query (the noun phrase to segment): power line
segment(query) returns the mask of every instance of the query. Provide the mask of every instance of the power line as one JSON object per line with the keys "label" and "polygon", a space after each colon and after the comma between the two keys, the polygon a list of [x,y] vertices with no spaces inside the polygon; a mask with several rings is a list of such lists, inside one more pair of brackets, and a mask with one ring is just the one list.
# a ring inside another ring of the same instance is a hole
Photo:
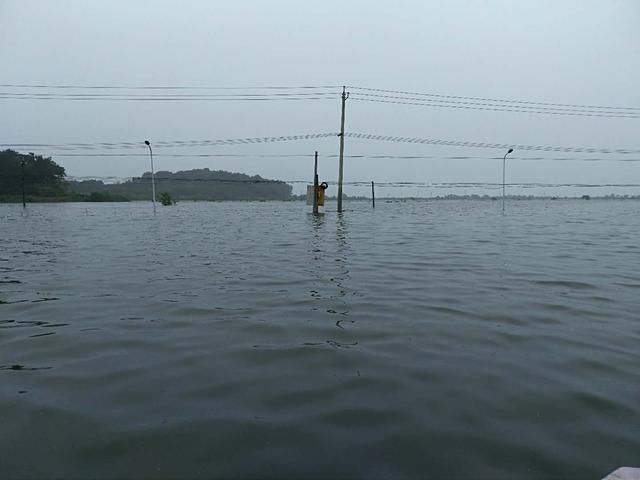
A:
{"label": "power line", "polygon": [[[458,156],[416,155],[365,154],[351,154],[343,157],[354,159],[420,160],[503,160],[500,156]],[[315,154],[301,153],[261,154],[242,153],[240,154],[228,153],[175,154],[167,154],[157,153],[153,157],[176,158],[312,158]],[[556,161],[613,162],[640,162],[640,158],[564,157],[522,157],[512,156],[509,161]],[[47,153],[53,157],[92,158],[114,158],[125,157],[148,158],[148,153],[64,153],[51,152]],[[321,158],[339,158],[338,154],[321,155]]]}
{"label": "power line", "polygon": [[368,98],[361,98],[355,95],[352,100],[363,102],[367,102],[406,105],[459,109],[470,110],[478,110],[504,112],[527,113],[538,114],[561,115],[573,116],[590,117],[617,118],[640,118],[640,111],[639,115],[607,113],[581,113],[577,110],[572,112],[566,111],[557,111],[529,110],[521,108],[501,108],[497,105],[493,107],[473,106],[473,104],[465,105],[440,104],[412,101],[392,100],[388,100]]}
{"label": "power line", "polygon": [[326,89],[341,88],[341,86],[335,85],[311,85],[291,86],[279,85],[275,86],[271,85],[263,86],[223,86],[171,85],[133,85],[129,86],[123,85],[81,85],[59,84],[36,84],[14,83],[0,84],[0,88],[49,89],[90,89],[109,90],[113,89],[134,90],[285,90]]}
{"label": "power line", "polygon": [[432,106],[443,106],[450,107],[457,105],[472,107],[496,107],[502,110],[523,112],[530,111],[533,113],[570,112],[575,113],[594,114],[594,116],[614,115],[616,116],[620,115],[627,116],[640,114],[640,111],[634,112],[605,111],[596,109],[590,110],[586,109],[569,107],[560,107],[530,106],[518,105],[516,111],[509,105],[501,105],[496,103],[482,102],[474,102],[455,100],[426,99],[414,97],[365,93],[354,93],[357,97],[390,99],[420,102],[415,104],[421,104]]}
{"label": "power line", "polygon": [[398,94],[404,95],[454,99],[478,101],[498,103],[508,103],[526,105],[537,105],[557,107],[578,108],[587,108],[609,110],[625,110],[640,111],[640,107],[623,107],[595,105],[579,104],[557,103],[541,102],[535,101],[519,100],[503,99],[480,97],[436,94],[432,93],[409,92],[408,91],[352,86],[347,88],[358,90]]}
{"label": "power line", "polygon": [[[312,157],[315,155],[302,153],[298,154],[255,154],[243,153],[239,154],[227,153],[213,153],[191,154],[166,154],[158,153],[153,155],[156,157],[179,158],[208,158],[212,157],[245,158],[287,158]],[[49,155],[60,157],[141,157],[148,158],[150,154],[146,153],[64,153],[50,152]],[[333,157],[330,155],[324,157],[327,158]]]}
{"label": "power line", "polygon": [[[375,182],[376,186],[395,187],[463,188],[484,187],[492,187],[501,188],[502,183],[490,182],[427,182],[405,181],[391,181],[387,182]],[[188,178],[169,178],[156,175],[155,182],[202,182],[225,183],[260,184],[311,184],[311,180],[290,180],[246,179]],[[520,183],[507,183],[506,186],[512,187],[535,188],[573,187],[582,188],[638,188],[640,184],[630,183],[607,183],[603,184],[585,183],[552,183],[530,182],[522,182]],[[93,176],[79,177],[75,176],[67,176],[67,180],[75,181],[92,180],[123,180],[129,184],[144,184],[152,182],[150,176],[135,177]],[[361,180],[357,181],[342,182],[346,185],[355,186],[370,187],[371,180]],[[329,186],[336,186],[338,182],[328,181]]]}
{"label": "power line", "polygon": [[[355,139],[454,147],[501,149],[513,148],[519,151],[535,151],[573,153],[602,154],[640,154],[640,149],[577,147],[496,143],[426,138],[393,136],[351,132],[346,132],[344,136]],[[263,137],[253,137],[210,140],[186,140],[158,141],[152,142],[155,148],[183,148],[283,142],[317,139],[335,137],[337,133],[330,132],[298,135]],[[8,143],[0,144],[0,148],[21,148],[38,149],[51,148],[65,151],[94,150],[111,150],[144,148],[142,142],[96,142],[94,143],[65,143],[61,144],[39,143]],[[378,158],[428,158],[423,155],[398,156],[382,155]],[[109,156],[131,156],[144,154],[134,154],[114,153]],[[217,156],[217,154],[190,154],[189,156]],[[477,157],[456,156],[451,159],[485,158]],[[529,160],[542,159],[544,157],[534,157]],[[89,153],[73,155],[78,156],[89,155]],[[106,156],[104,152],[94,156]],[[70,154],[57,153],[61,156]],[[353,154],[350,158],[358,158]],[[173,156],[188,156],[175,154]],[[438,158],[432,155],[429,158]],[[156,155],[166,155],[160,153]]]}
{"label": "power line", "polygon": [[[161,98],[165,97],[186,98],[233,98],[237,97],[244,98],[264,97],[313,96],[337,96],[336,92],[314,92],[310,93],[302,92],[294,93],[269,93],[225,94],[184,94],[180,93],[176,94],[160,94],[152,93],[144,94],[144,96],[152,98],[156,97]],[[0,95],[31,96],[44,97],[56,96],[65,97],[121,97],[128,94],[100,93],[71,93],[67,94],[51,93],[22,93],[0,92]]]}
{"label": "power line", "polygon": [[517,151],[542,151],[572,153],[617,154],[640,154],[640,149],[623,149],[583,147],[571,147],[539,145],[510,144],[452,140],[436,139],[412,137],[403,137],[351,132],[347,132],[344,136],[356,139],[405,143],[424,144],[442,146],[448,146],[472,148],[484,148],[505,150],[511,147]]}
{"label": "power line", "polygon": [[[338,98],[338,94],[334,92],[294,93],[284,94],[219,95],[191,94],[150,94],[138,95],[116,94],[68,94],[46,93],[22,93],[0,92],[0,100],[70,101],[106,101],[163,102],[194,102],[198,101],[213,102],[245,101],[252,102],[279,101],[307,101],[330,100]],[[472,110],[558,115],[589,117],[618,118],[640,118],[640,111],[636,112],[574,110],[562,108],[556,109],[544,107],[529,107],[511,108],[507,105],[436,100],[424,100],[413,97],[402,97],[383,95],[354,93],[353,100],[367,102]]]}
{"label": "power line", "polygon": [[337,98],[337,94],[325,93],[316,93],[311,96],[307,96],[307,94],[262,96],[202,96],[188,95],[154,96],[147,95],[143,96],[109,95],[78,95],[34,94],[12,94],[0,93],[0,99],[9,100],[26,100],[49,101],[61,100],[70,101],[167,101],[171,102],[184,101],[190,102],[197,101],[247,101],[251,102],[278,101],[300,101],[329,100]]}
{"label": "power line", "polygon": [[[393,182],[375,182],[375,186],[400,187],[458,187],[462,188],[477,187],[492,187],[501,188],[503,183],[487,182],[430,182],[397,181]],[[506,183],[505,185],[509,187],[542,188],[563,187],[603,188],[612,187],[622,188],[631,187],[640,187],[640,184],[620,183],[597,184],[583,183],[548,183],[527,182],[523,183]],[[345,182],[345,184],[356,186],[370,187],[372,181],[358,181],[354,182]],[[335,182],[327,182],[331,185]]]}
{"label": "power line", "polygon": [[[11,89],[19,88],[24,91],[0,91],[0,99],[11,100],[38,100],[49,101],[53,100],[84,101],[168,101],[172,102],[181,101],[290,101],[323,100],[337,97],[338,93],[333,86],[289,86],[242,87],[148,86],[95,85],[91,86],[55,85],[1,84],[0,88]],[[226,93],[206,93],[211,91],[218,92],[223,91]],[[43,89],[52,90],[41,93]],[[181,93],[187,91],[192,93]]]}
{"label": "power line", "polygon": [[[327,92],[319,90],[338,89],[336,85],[266,86],[254,86],[222,87],[187,85],[137,85],[133,86],[117,85],[90,85],[5,83],[0,84],[0,88],[21,89],[32,90],[25,92],[0,92],[0,100],[77,101],[159,101],[163,102],[224,101],[310,101],[335,99],[338,92]],[[640,118],[640,107],[626,107],[546,102],[429,93],[354,86],[350,86],[354,90],[352,100],[378,103],[472,110],[605,118]],[[223,91],[266,91],[270,93],[192,94],[170,93],[147,93],[151,91]],[[118,90],[119,93],[78,93],[72,90]],[[66,93],[39,93],[31,91],[44,89],[63,91]],[[127,90],[143,93],[127,93]],[[286,93],[272,93],[279,90]]]}
{"label": "power line", "polygon": [[[268,143],[294,141],[316,139],[337,136],[337,133],[314,133],[310,134],[265,137],[253,137],[226,139],[210,140],[191,140],[153,141],[154,150],[156,148],[194,147]],[[59,144],[37,143],[10,143],[0,144],[0,148],[57,148],[63,150],[93,150],[97,148],[110,150],[117,149],[124,149],[145,148],[143,142],[97,142],[93,143],[71,143]]]}
{"label": "power line", "polygon": [[[572,153],[605,154],[640,154],[640,149],[576,147],[496,143],[429,138],[405,137],[352,132],[346,132],[345,137],[363,140],[369,140],[406,143],[473,148],[505,149],[513,148],[519,151],[538,151]],[[316,139],[339,136],[336,132],[297,135],[262,137],[254,137],[208,140],[187,140],[157,141],[153,142],[154,147],[161,148],[184,148],[214,146],[269,143]],[[54,148],[67,151],[100,149],[105,150],[145,148],[142,142],[95,142],[93,143],[63,143],[59,144],[47,143],[6,143],[0,144],[0,148],[31,148],[35,149]]]}
{"label": "power line", "polygon": [[[87,85],[53,84],[2,83],[0,88],[37,89],[74,90],[204,90],[208,91],[235,90],[241,91],[260,90],[309,90],[340,89],[341,85],[300,85],[296,86],[284,85],[228,86],[193,85]],[[640,111],[640,107],[620,106],[611,106],[587,104],[557,103],[526,100],[504,99],[498,98],[441,94],[426,92],[417,92],[402,90],[375,88],[360,86],[348,86],[349,89],[407,96],[463,100],[469,100],[475,102],[485,102],[540,106],[588,109]]]}

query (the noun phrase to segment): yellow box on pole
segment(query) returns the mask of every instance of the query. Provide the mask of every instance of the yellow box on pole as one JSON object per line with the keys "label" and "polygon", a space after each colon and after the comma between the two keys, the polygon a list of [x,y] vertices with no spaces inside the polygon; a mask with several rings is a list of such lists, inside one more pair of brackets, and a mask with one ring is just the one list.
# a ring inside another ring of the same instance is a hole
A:
{"label": "yellow box on pole", "polygon": [[[325,194],[325,190],[327,187],[324,182],[318,186],[316,191],[317,205],[320,206],[324,206]],[[313,205],[313,199],[314,185],[307,185],[307,192],[306,205]]]}
{"label": "yellow box on pole", "polygon": [[317,189],[316,191],[317,199],[317,205],[320,206],[324,206],[325,192],[325,188],[323,188],[321,184]]}

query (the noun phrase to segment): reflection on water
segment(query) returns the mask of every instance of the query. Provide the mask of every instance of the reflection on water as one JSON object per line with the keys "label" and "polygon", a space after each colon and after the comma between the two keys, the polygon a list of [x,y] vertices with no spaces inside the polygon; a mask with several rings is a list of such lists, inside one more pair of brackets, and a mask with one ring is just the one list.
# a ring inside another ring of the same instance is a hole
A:
{"label": "reflection on water", "polygon": [[231,477],[464,478],[600,478],[618,466],[637,463],[640,341],[637,203],[632,201],[550,202],[514,202],[503,217],[497,202],[409,202],[353,205],[351,212],[311,215],[301,203],[183,203],[152,216],[147,203],[78,205],[0,206],[3,245],[0,260],[0,453],[0,478],[227,478]]}

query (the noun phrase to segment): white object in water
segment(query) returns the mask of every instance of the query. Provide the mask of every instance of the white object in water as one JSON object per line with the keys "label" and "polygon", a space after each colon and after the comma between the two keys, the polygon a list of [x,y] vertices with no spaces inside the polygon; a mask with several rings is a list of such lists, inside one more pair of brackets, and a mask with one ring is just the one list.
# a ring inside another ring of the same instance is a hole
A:
{"label": "white object in water", "polygon": [[640,468],[626,467],[621,467],[616,470],[604,478],[603,480],[640,480]]}

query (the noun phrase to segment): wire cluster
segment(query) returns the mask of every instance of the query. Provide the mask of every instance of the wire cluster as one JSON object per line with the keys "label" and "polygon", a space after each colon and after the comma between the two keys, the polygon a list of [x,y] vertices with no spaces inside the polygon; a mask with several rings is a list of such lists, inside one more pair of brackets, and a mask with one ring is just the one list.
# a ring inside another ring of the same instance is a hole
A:
{"label": "wire cluster", "polygon": [[351,99],[359,101],[420,106],[469,110],[483,110],[505,112],[595,117],[618,118],[640,118],[640,107],[625,106],[621,107],[611,106],[577,104],[541,102],[526,100],[517,100],[425,93],[364,87],[351,86]]}

